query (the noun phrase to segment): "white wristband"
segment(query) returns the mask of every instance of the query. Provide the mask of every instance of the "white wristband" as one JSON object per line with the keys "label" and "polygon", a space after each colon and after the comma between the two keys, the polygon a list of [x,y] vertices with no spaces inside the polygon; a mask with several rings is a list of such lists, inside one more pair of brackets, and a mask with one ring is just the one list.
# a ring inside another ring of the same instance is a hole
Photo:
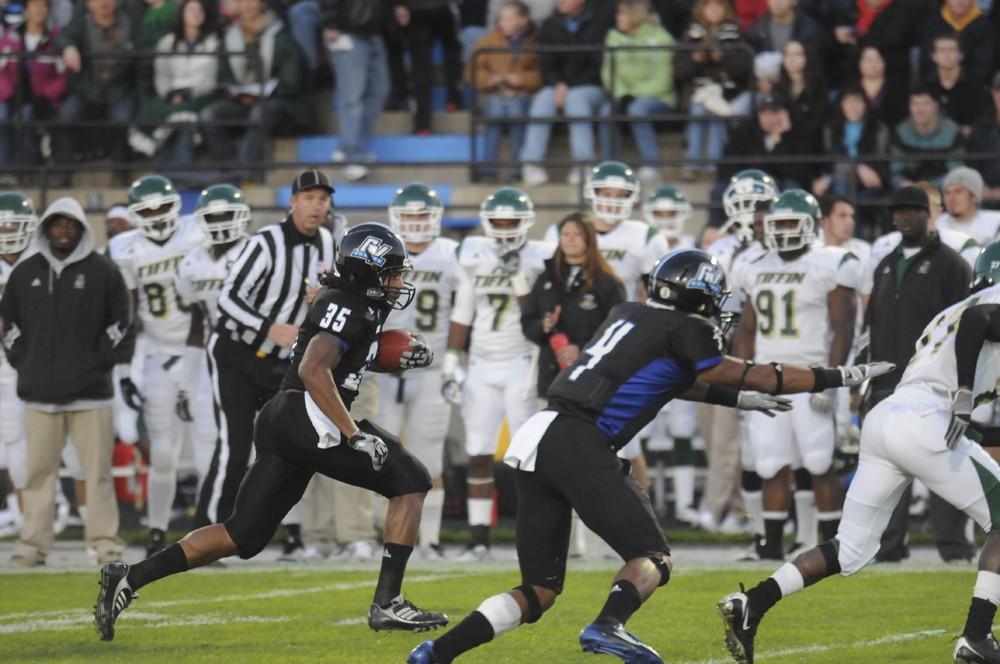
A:
{"label": "white wristband", "polygon": [[447,375],[454,374],[460,365],[461,359],[461,352],[454,349],[449,349],[446,353],[442,365],[442,374]]}

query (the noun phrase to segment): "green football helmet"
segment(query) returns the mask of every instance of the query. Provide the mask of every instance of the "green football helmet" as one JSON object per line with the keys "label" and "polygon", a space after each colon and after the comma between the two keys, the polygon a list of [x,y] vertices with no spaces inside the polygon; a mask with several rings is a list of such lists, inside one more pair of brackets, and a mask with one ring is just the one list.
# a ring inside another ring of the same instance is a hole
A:
{"label": "green football helmet", "polygon": [[1000,241],[993,241],[984,247],[977,258],[973,272],[973,281],[970,287],[972,293],[1000,283]]}
{"label": "green football helmet", "polygon": [[[512,187],[503,187],[486,198],[480,206],[480,221],[485,235],[494,240],[500,253],[505,253],[518,250],[527,242],[528,231],[535,221],[535,215],[532,201],[524,192]],[[500,227],[497,223],[515,221],[515,225]]]}
{"label": "green football helmet", "polygon": [[15,254],[20,252],[27,248],[31,241],[39,220],[35,213],[31,200],[25,195],[18,192],[0,192],[0,255]]}
{"label": "green football helmet", "polygon": [[[818,202],[813,195],[801,189],[791,189],[783,192],[771,206],[764,219],[764,233],[765,245],[771,249],[781,252],[794,251],[810,245],[815,241],[817,224],[821,214]],[[790,225],[788,221],[794,221],[796,225]]]}
{"label": "green football helmet", "polygon": [[683,231],[685,223],[690,219],[692,212],[692,207],[685,192],[678,187],[670,185],[665,185],[660,187],[648,198],[643,207],[644,218],[649,225],[660,230],[663,235],[669,239],[676,239],[680,237]]}
{"label": "green football helmet", "polygon": [[231,184],[216,184],[210,186],[201,192],[196,204],[195,217],[211,245],[223,245],[233,243],[246,235],[251,215],[251,210],[242,191]]}
{"label": "green football helmet", "polygon": [[390,224],[393,230],[409,243],[421,243],[428,242],[439,236],[444,207],[436,191],[421,183],[415,182],[397,190],[388,208]]}
{"label": "green football helmet", "polygon": [[148,175],[133,181],[128,193],[128,208],[134,224],[142,234],[154,241],[162,242],[170,238],[176,228],[181,205],[180,196],[170,180],[162,175]]}
{"label": "green football helmet", "polygon": [[[594,167],[588,175],[584,191],[584,197],[589,203],[594,214],[609,223],[616,224],[630,217],[639,196],[640,187],[638,179],[632,169],[627,165],[619,161],[604,161]],[[602,190],[618,191],[621,196],[612,196]]]}
{"label": "green football helmet", "polygon": [[742,242],[752,241],[755,212],[762,207],[766,210],[778,197],[777,184],[773,178],[760,169],[748,169],[736,173],[731,179],[723,193],[722,202],[727,219],[721,230],[724,233],[735,227],[735,233]]}

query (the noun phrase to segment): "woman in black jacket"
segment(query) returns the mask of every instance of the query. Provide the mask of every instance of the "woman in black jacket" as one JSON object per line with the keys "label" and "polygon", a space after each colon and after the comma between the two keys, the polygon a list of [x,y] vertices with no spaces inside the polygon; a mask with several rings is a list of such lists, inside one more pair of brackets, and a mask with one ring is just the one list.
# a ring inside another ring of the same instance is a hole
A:
{"label": "woman in black jacket", "polygon": [[559,244],[552,258],[546,260],[546,269],[538,278],[522,306],[521,326],[525,337],[540,347],[538,370],[538,395],[544,396],[550,384],[562,367],[572,364],[613,307],[626,300],[624,285],[598,251],[595,231],[592,224],[582,212],[568,214],[559,224]]}
{"label": "woman in black jacket", "polygon": [[824,171],[813,181],[812,189],[815,196],[822,196],[829,192],[854,198],[878,198],[884,195],[889,183],[889,164],[885,161],[865,161],[865,157],[875,157],[888,154],[890,147],[890,132],[871,110],[867,97],[859,86],[846,87],[838,97],[832,120],[823,133],[823,153],[832,156],[839,155],[854,158],[857,162],[846,161],[825,164]]}

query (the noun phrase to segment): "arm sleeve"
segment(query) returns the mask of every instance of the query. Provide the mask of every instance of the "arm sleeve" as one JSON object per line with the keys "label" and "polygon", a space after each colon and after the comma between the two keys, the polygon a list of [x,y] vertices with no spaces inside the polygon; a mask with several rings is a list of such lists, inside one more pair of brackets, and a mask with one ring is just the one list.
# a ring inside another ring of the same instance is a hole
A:
{"label": "arm sleeve", "polygon": [[671,344],[674,356],[687,363],[697,372],[702,372],[719,364],[724,358],[724,342],[721,330],[706,319],[691,315],[684,324],[679,327],[671,337]]}
{"label": "arm sleeve", "polygon": [[218,302],[218,311],[234,321],[241,330],[250,330],[256,335],[254,345],[259,346],[266,337],[271,321],[263,316],[251,306],[251,296],[262,282],[270,275],[272,268],[271,258],[260,235],[256,235],[250,239],[233,266],[220,292]]}
{"label": "arm sleeve", "polygon": [[972,387],[974,380],[977,361],[983,345],[986,341],[1000,342],[1000,304],[981,304],[967,308],[961,316],[955,340],[958,386],[963,387]]}
{"label": "arm sleeve", "polygon": [[451,322],[457,323],[462,325],[471,326],[475,316],[475,295],[472,281],[464,268],[459,267],[457,274],[457,286],[454,305],[451,315]]}

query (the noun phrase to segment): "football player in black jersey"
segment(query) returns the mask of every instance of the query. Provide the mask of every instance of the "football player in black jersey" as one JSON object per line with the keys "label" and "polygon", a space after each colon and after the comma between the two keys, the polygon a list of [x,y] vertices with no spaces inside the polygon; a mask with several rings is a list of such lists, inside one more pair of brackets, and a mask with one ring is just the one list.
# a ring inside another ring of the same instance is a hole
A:
{"label": "football player in black jersey", "polygon": [[807,368],[776,364],[759,365],[725,356],[722,333],[716,321],[728,290],[718,260],[699,250],[683,249],[666,254],[655,266],[648,280],[648,302],[627,302],[616,306],[575,363],[561,371],[547,392],[548,407],[524,424],[513,437],[504,461],[517,468],[517,549],[523,585],[487,599],[458,625],[435,641],[426,641],[410,653],[409,664],[451,663],[456,657],[524,623],[537,621],[562,590],[566,567],[571,510],[575,509],[585,524],[605,540],[625,561],[597,618],[580,633],[580,643],[585,651],[616,655],[628,663],[662,664],[657,652],[624,629],[624,624],[657,587],[667,584],[672,566],[669,548],[648,499],[615,454],[671,399],[680,398],[751,410],[787,410],[790,402],[774,395],[857,385],[867,378],[893,370],[888,363],[836,368]]}
{"label": "football player in black jersey", "polygon": [[[256,460],[242,481],[233,513],[225,522],[196,530],[174,545],[137,564],[111,563],[102,568],[94,622],[103,640],[113,639],[115,618],[135,599],[138,588],[166,576],[203,566],[227,556],[254,557],[268,544],[285,514],[300,500],[314,472],[377,492],[389,499],[381,571],[368,618],[370,628],[421,631],[448,624],[443,614],[424,611],[402,598],[400,591],[406,565],[417,535],[423,499],[432,484],[426,468],[391,435],[366,420],[355,422],[348,412],[369,364],[376,356],[383,321],[392,308],[406,308],[413,296],[413,287],[403,281],[403,273],[411,267],[404,243],[394,232],[382,224],[366,223],[350,229],[341,242],[337,260],[337,274],[328,274],[299,332],[291,362],[279,392],[262,408],[255,425]],[[419,339],[400,361],[400,370],[428,366],[433,354]]]}

